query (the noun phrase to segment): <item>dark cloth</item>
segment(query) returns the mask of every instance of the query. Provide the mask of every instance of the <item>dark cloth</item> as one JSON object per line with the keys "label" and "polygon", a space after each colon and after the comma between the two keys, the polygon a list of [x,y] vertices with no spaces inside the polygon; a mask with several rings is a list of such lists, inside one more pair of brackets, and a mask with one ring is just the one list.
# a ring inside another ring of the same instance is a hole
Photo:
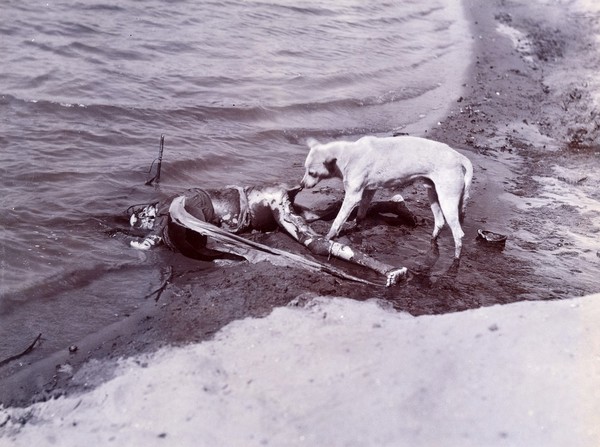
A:
{"label": "dark cloth", "polygon": [[[174,197],[172,197],[168,200],[164,201],[159,205],[158,214],[168,219],[167,225],[163,229],[162,235],[163,241],[170,249],[180,252],[185,256],[197,259],[209,260],[223,256],[220,252],[206,248],[207,241],[207,237],[190,230],[172,222],[168,215],[171,202]],[[188,213],[200,220],[213,223],[215,217],[213,205],[210,196],[206,191],[199,188],[194,188],[185,191],[183,194],[186,199],[185,208]]]}
{"label": "dark cloth", "polygon": [[205,190],[198,188],[193,188],[185,191],[181,194],[178,194],[160,202],[157,207],[158,208],[157,212],[159,216],[168,216],[171,203],[174,198],[183,195],[186,200],[185,208],[190,214],[199,219],[208,222],[212,222],[214,219],[214,209],[210,195]]}

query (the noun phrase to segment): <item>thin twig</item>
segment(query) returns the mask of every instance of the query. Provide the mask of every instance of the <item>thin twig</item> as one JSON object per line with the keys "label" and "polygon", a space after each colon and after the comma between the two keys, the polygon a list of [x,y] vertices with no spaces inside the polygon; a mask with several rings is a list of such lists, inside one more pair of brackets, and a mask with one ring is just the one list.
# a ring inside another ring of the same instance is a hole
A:
{"label": "thin twig", "polygon": [[169,266],[168,273],[167,277],[164,280],[160,287],[153,291],[149,294],[144,297],[146,299],[150,297],[155,294],[157,294],[154,301],[158,301],[162,293],[163,293],[173,276],[173,270],[172,266]]}
{"label": "thin twig", "polygon": [[12,356],[0,361],[0,366],[2,366],[27,354],[31,352],[34,348],[36,344],[40,339],[42,335],[41,332],[30,345],[23,351],[22,352]]}

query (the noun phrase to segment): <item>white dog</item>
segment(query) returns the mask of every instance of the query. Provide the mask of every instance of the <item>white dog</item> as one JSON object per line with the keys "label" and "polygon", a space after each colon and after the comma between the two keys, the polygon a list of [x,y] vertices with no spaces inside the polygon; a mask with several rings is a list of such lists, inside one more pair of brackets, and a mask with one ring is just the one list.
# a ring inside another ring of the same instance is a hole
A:
{"label": "white dog", "polygon": [[424,180],[427,190],[435,222],[432,238],[435,242],[446,221],[451,229],[455,245],[455,259],[460,258],[463,234],[461,223],[473,175],[473,167],[469,159],[445,144],[418,137],[404,136],[379,138],[368,135],[355,142],[339,141],[322,144],[313,139],[307,140],[310,150],[305,162],[306,171],[301,183],[303,187],[312,188],[322,179],[337,177],[343,180],[345,191],[343,204],[326,237],[330,239],[338,235],[342,227],[355,207],[359,206],[356,220],[364,219],[368,207],[377,189],[402,186],[419,179]]}

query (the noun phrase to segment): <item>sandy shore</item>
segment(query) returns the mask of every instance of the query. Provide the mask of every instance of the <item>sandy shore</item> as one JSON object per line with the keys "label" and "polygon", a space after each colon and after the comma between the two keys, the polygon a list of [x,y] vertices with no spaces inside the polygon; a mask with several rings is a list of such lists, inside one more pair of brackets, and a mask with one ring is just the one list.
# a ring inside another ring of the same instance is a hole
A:
{"label": "sandy shore", "polygon": [[[596,16],[557,5],[546,5],[543,17],[536,8],[498,2],[487,3],[465,1],[473,26],[475,58],[463,90],[444,121],[424,134],[460,149],[474,161],[476,175],[466,230],[465,256],[458,277],[447,274],[451,243],[441,245],[441,257],[428,266],[426,254],[414,257],[415,247],[424,247],[430,231],[428,205],[417,192],[407,191],[407,203],[424,222],[415,229],[388,227],[377,221],[359,233],[347,235],[351,243],[391,263],[400,255],[414,271],[422,272],[406,284],[390,290],[359,286],[329,277],[261,264],[232,266],[200,274],[188,260],[173,257],[174,273],[163,290],[131,317],[77,343],[77,351],[63,350],[48,358],[35,358],[35,352],[0,369],[0,401],[6,406],[20,406],[66,393],[67,398],[30,408],[0,413],[0,434],[20,443],[60,438],[64,431],[74,442],[96,434],[98,443],[108,443],[112,435],[126,444],[158,443],[171,438],[184,445],[199,437],[211,445],[292,445],[429,445],[445,438],[444,445],[597,445],[599,371],[597,326],[600,296],[550,302],[544,300],[583,296],[597,291],[600,175],[597,171],[598,137],[590,116],[595,109],[593,84],[575,86],[567,74],[572,63],[584,74],[597,62],[587,40]],[[313,296],[346,296],[362,301],[373,296],[416,318],[365,303],[346,300],[314,304],[305,309],[279,308],[306,294]],[[482,226],[512,235],[502,255],[476,246],[475,233]],[[252,235],[261,242],[292,250],[299,250],[284,234]],[[154,356],[125,362],[115,370],[110,361],[174,345],[188,346],[163,350]],[[91,370],[100,370],[102,378],[117,377],[90,392]],[[245,344],[254,333],[261,335],[259,356]],[[328,324],[339,309],[353,324]],[[243,394],[243,382],[261,384],[252,395]],[[189,430],[182,421],[189,417],[200,428]],[[91,413],[106,411],[104,422],[93,419]],[[159,424],[176,415],[180,418],[170,427]],[[390,241],[407,241],[389,251]],[[166,366],[176,358],[182,369]],[[80,369],[93,358],[103,361]],[[46,415],[61,414],[56,422]]]}
{"label": "sandy shore", "polygon": [[229,446],[287,445],[336,446],[496,446],[597,446],[600,439],[600,325],[600,294],[584,298],[543,303],[523,302],[444,315],[414,317],[381,307],[379,303],[336,298],[301,300],[298,305],[279,308],[266,318],[240,320],[225,327],[213,340],[184,347],[163,349],[154,354],[113,363],[92,362],[76,374],[73,380],[88,391],[20,410],[0,411],[0,422],[9,443],[16,446],[58,444],[63,446],[98,445],[196,445]]}

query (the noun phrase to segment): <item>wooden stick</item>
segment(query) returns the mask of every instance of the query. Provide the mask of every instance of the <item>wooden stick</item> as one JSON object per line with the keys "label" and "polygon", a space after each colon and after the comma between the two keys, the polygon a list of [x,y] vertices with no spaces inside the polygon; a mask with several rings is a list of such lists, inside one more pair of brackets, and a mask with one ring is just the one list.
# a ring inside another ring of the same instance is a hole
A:
{"label": "wooden stick", "polygon": [[145,185],[151,185],[154,181],[157,185],[160,181],[160,177],[162,164],[163,153],[164,147],[164,134],[162,134],[160,139],[159,152],[158,158],[153,161],[150,168],[151,173],[154,162],[158,161],[157,166],[156,175],[150,179],[145,182]]}
{"label": "wooden stick", "polygon": [[156,183],[160,183],[160,178],[162,162],[164,145],[164,138],[165,140],[164,134],[162,134],[160,140],[159,150],[159,154],[157,168],[157,173],[155,178]]}

